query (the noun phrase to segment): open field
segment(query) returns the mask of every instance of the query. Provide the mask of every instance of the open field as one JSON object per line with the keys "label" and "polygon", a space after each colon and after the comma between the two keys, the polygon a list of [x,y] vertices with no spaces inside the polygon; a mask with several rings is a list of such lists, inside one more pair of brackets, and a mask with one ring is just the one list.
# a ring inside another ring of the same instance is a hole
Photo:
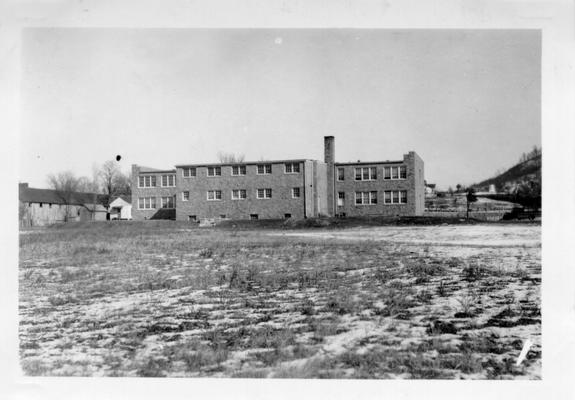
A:
{"label": "open field", "polygon": [[[539,224],[494,224],[418,226],[391,226],[347,229],[245,230],[196,228],[164,221],[155,223],[106,223],[21,232],[20,241],[20,351],[22,368],[27,375],[210,377],[484,379],[541,379],[541,326],[540,303],[541,269],[541,232]],[[534,343],[519,367],[515,363],[526,339]]]}

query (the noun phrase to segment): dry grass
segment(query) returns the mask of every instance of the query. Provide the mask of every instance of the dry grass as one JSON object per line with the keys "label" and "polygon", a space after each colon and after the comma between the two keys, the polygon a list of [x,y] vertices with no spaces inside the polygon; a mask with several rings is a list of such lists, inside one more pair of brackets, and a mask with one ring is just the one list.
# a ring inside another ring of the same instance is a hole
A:
{"label": "dry grass", "polygon": [[[315,239],[271,235],[264,231],[235,232],[218,229],[192,229],[171,222],[99,224],[40,230],[20,236],[20,351],[22,368],[29,375],[119,376],[208,376],[298,378],[470,378],[509,379],[517,377],[540,378],[540,246],[480,247],[463,255],[433,244]],[[536,343],[521,366],[513,365],[527,336]],[[434,237],[420,237],[432,243]]]}

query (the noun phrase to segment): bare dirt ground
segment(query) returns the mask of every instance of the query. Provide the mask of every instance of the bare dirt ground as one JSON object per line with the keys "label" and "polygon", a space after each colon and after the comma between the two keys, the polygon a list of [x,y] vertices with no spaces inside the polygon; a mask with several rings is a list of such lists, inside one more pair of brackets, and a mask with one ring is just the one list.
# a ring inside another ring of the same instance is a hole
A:
{"label": "bare dirt ground", "polygon": [[[482,379],[541,379],[541,321],[540,308],[541,258],[541,226],[534,224],[497,224],[358,228],[340,230],[238,231],[215,229],[182,229],[180,225],[125,223],[30,231],[20,236],[20,352],[22,368],[27,375],[216,377]],[[515,363],[527,338],[534,343],[519,366]]]}

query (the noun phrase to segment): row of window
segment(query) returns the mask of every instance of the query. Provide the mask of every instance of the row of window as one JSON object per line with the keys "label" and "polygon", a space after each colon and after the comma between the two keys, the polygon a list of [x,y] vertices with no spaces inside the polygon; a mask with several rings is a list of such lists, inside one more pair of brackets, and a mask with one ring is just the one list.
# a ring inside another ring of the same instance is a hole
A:
{"label": "row of window", "polygon": [[[138,200],[138,209],[156,209],[156,197],[140,197]],[[231,191],[231,200],[243,200],[247,199],[247,189],[235,189]],[[256,189],[256,199],[272,199],[272,189],[269,188]],[[160,197],[161,204],[161,208],[175,208],[175,196]],[[207,201],[217,201],[222,200],[222,190],[209,190],[206,194]],[[291,189],[291,197],[295,199],[301,197],[301,188],[297,187]],[[189,201],[190,197],[190,191],[183,191],[181,195],[182,197],[182,201]]]}
{"label": "row of window", "polygon": [[[140,175],[138,178],[138,187],[140,188],[157,187],[157,179],[156,175]],[[175,176],[173,173],[168,175],[161,175],[160,177],[161,187],[175,187]]]}
{"label": "row of window", "polygon": [[[406,179],[406,166],[389,166],[383,168],[383,180],[389,180]],[[356,167],[355,170],[355,181],[368,181],[377,179],[377,167]],[[337,172],[337,181],[345,181],[345,168],[338,167]]]}
{"label": "row of window", "polygon": [[[398,191],[383,191],[383,204],[407,204],[407,191],[403,190]],[[366,191],[364,192],[355,192],[355,205],[373,205],[378,204],[378,191]],[[338,192],[338,196],[337,205],[341,207],[345,205],[345,192]]]}
{"label": "row of window", "polygon": [[[300,172],[300,163],[284,163],[284,173],[293,174]],[[231,176],[245,176],[247,172],[246,165],[238,165],[234,166],[231,166]],[[272,173],[272,164],[257,164],[256,169],[258,175],[267,175]],[[215,177],[222,176],[222,166],[213,166],[211,167],[207,167],[207,177]],[[182,174],[183,178],[197,177],[197,171],[196,167],[184,167]]]}
{"label": "row of window", "polygon": [[[406,166],[391,166],[382,168],[384,172],[383,179],[388,180],[406,179]],[[377,167],[359,167],[355,169],[355,181],[369,181],[377,179]],[[156,175],[139,175],[138,188],[157,187],[157,179]],[[175,187],[175,175],[172,174],[168,175],[160,175],[161,187]],[[300,172],[300,163],[284,163],[284,172],[293,174]],[[257,175],[267,175],[272,173],[272,164],[258,164],[257,169]],[[231,176],[246,176],[246,165],[231,166]],[[217,177],[222,176],[222,166],[214,166],[212,167],[207,167],[207,177]],[[196,177],[197,172],[195,167],[183,168],[183,177],[187,178],[192,177]],[[338,168],[337,173],[337,181],[345,181],[345,168]]]}
{"label": "row of window", "polygon": [[[383,204],[407,204],[407,191],[403,190],[397,191],[383,191]],[[359,191],[354,193],[355,198],[354,203],[357,205],[373,205],[378,204],[378,191],[369,191],[361,192]],[[138,200],[138,209],[156,209],[156,197],[140,197]],[[175,196],[166,196],[160,198],[160,204],[161,208],[175,208]],[[268,188],[256,189],[256,199],[272,199],[272,189]],[[231,191],[231,200],[242,200],[247,199],[247,190],[243,189],[235,189]],[[209,190],[206,196],[208,201],[218,201],[222,200],[222,190]],[[338,192],[337,206],[342,207],[345,205],[345,192]],[[301,193],[300,188],[291,188],[291,194],[292,198],[300,198]],[[182,191],[182,201],[189,201],[189,191]]]}
{"label": "row of window", "polygon": [[[138,200],[138,208],[143,210],[148,209],[156,209],[156,197],[139,197]],[[166,196],[160,198],[160,204],[161,208],[175,208],[175,196]]]}
{"label": "row of window", "polygon": [[[256,189],[256,199],[272,199],[272,188],[262,188],[260,189]],[[231,191],[231,200],[242,200],[247,199],[247,189],[235,189]],[[212,201],[222,200],[222,190],[211,190],[207,192],[207,200]],[[291,189],[291,197],[295,199],[296,198],[300,198],[301,194],[301,188],[297,187]],[[182,194],[182,201],[189,201],[189,191],[183,191]]]}

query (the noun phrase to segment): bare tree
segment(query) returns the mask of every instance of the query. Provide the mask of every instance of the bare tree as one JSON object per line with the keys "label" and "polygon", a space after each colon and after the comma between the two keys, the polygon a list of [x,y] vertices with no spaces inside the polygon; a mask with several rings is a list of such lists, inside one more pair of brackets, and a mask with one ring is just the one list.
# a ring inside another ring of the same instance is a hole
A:
{"label": "bare tree", "polygon": [[220,150],[217,155],[218,159],[220,163],[240,163],[244,162],[245,158],[246,157],[242,154],[238,154],[222,152]]}
{"label": "bare tree", "polygon": [[78,191],[79,185],[79,179],[70,170],[56,174],[50,174],[47,176],[47,180],[50,187],[55,190],[57,195],[64,204],[65,206],[65,214],[64,219],[66,223],[70,215],[70,206],[74,196],[74,193]]}
{"label": "bare tree", "polygon": [[85,176],[83,176],[78,178],[78,186],[77,190],[80,192],[89,193],[97,193],[99,188],[98,187],[98,182]]}
{"label": "bare tree", "polygon": [[131,194],[131,181],[128,175],[124,174],[121,170],[119,166],[115,161],[109,160],[104,163],[98,170],[97,175],[104,193],[110,196],[120,194]]}

